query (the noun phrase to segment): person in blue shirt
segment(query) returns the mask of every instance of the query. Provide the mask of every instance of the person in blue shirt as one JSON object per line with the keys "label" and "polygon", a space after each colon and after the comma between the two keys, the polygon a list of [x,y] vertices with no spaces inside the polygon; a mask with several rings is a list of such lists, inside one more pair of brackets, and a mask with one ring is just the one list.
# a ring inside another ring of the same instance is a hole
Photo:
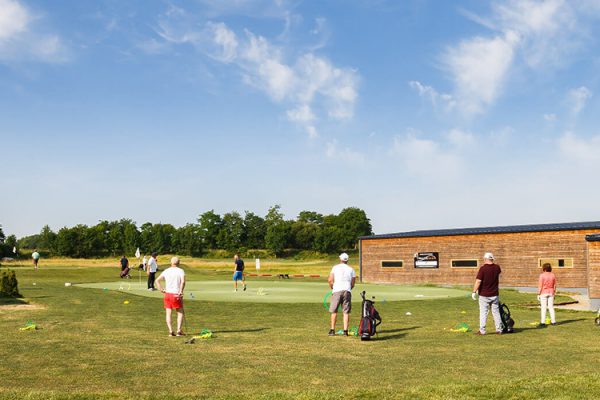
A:
{"label": "person in blue shirt", "polygon": [[246,286],[244,272],[243,274],[244,268],[244,261],[240,258],[238,254],[235,254],[234,259],[235,266],[235,270],[233,276],[234,288],[234,292],[237,292],[238,282],[240,280],[242,281],[243,285],[243,290],[246,291]]}

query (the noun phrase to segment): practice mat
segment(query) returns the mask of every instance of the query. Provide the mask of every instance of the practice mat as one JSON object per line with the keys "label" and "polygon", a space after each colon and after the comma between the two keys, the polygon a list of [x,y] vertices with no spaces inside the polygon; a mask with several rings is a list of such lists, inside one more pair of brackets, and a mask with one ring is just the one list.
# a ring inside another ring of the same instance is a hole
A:
{"label": "practice mat", "polygon": [[[300,282],[292,280],[269,280],[261,281],[257,280],[247,281],[247,290],[243,292],[241,283],[238,287],[238,291],[234,293],[232,281],[187,281],[183,297],[187,301],[247,302],[252,303],[323,303],[325,298],[330,291],[328,284],[324,282]],[[420,300],[463,297],[469,293],[464,290],[440,287],[367,284],[357,284],[352,292],[352,301],[360,303],[361,299],[360,293],[365,289],[368,300],[375,296],[375,303],[412,300]],[[77,284],[72,286],[97,289],[120,291],[133,295],[162,298],[162,293],[155,291],[148,291],[144,281],[141,285],[134,280],[123,280],[115,282],[106,282]]]}

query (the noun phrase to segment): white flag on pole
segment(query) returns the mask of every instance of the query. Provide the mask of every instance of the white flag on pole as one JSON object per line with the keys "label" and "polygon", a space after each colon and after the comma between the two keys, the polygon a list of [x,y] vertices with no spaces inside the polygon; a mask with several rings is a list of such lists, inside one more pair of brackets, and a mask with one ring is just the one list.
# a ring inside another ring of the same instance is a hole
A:
{"label": "white flag on pole", "polygon": [[141,258],[139,257],[141,256],[139,247],[138,247],[135,253],[135,257],[137,258]]}
{"label": "white flag on pole", "polygon": [[17,251],[16,247],[13,247],[13,253],[16,254],[17,252]]}

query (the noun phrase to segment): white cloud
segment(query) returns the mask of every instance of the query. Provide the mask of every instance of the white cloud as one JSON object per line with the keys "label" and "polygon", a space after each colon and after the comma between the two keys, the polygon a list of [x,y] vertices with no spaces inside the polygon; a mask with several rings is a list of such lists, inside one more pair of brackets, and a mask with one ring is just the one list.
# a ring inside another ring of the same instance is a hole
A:
{"label": "white cloud", "polygon": [[467,116],[475,115],[484,111],[486,107],[492,104],[500,94],[514,56],[514,49],[519,40],[517,35],[511,31],[505,34],[490,38],[477,37],[462,41],[457,47],[449,48],[443,58],[443,62],[451,74],[455,88],[455,95],[458,106]]}
{"label": "white cloud", "polygon": [[327,143],[325,152],[327,157],[334,160],[338,160],[346,162],[352,164],[361,164],[361,165],[365,163],[365,156],[361,153],[354,151],[347,147],[341,147],[336,139],[332,141]]}
{"label": "white cloud", "polygon": [[223,62],[230,62],[236,59],[238,43],[235,33],[229,30],[224,23],[209,23],[208,28],[212,34],[212,38],[215,44],[220,47],[220,53],[217,59]]}
{"label": "white cloud", "polygon": [[448,142],[454,146],[460,148],[464,148],[473,145],[475,142],[475,136],[470,133],[457,128],[453,128],[446,135]]}
{"label": "white cloud", "polygon": [[288,118],[292,121],[304,123],[309,123],[315,120],[315,116],[310,108],[307,104],[304,104],[295,109],[289,110],[288,109],[287,114]]}
{"label": "white cloud", "polygon": [[26,31],[31,19],[30,15],[24,7],[18,2],[14,0],[0,0],[0,43],[10,39],[23,32]]}
{"label": "white cloud", "polygon": [[[466,10],[459,10],[465,17],[483,26],[492,32],[489,36],[476,36],[464,39],[457,44],[449,47],[441,57],[441,63],[455,86],[451,95],[464,115],[470,117],[483,113],[503,94],[511,68],[520,62],[536,72],[563,66],[571,61],[570,54],[581,48],[584,41],[588,39],[585,28],[590,25],[589,16],[600,17],[600,7],[592,5],[593,1],[570,2],[565,0],[506,0],[493,2],[490,15],[480,16]],[[439,93],[433,88],[422,85],[418,87],[413,84],[413,88],[419,91],[422,96],[428,96],[434,102]]]}
{"label": "white cloud", "polygon": [[557,117],[556,114],[552,113],[548,113],[543,115],[544,120],[549,123],[553,123],[557,121]]}
{"label": "white cloud", "polygon": [[36,61],[55,62],[61,62],[67,60],[67,51],[61,39],[58,35],[54,34],[43,33],[37,25],[39,18],[34,17],[30,11],[17,0],[0,0],[0,61],[32,60]]}
{"label": "white cloud", "polygon": [[460,157],[456,154],[454,149],[449,149],[440,142],[430,139],[422,138],[420,132],[414,130],[410,130],[405,134],[394,137],[390,153],[393,157],[398,159],[406,170],[412,175],[436,179],[445,179],[458,177],[463,169],[463,165]]}
{"label": "white cloud", "polygon": [[434,108],[437,108],[438,104],[441,102],[446,105],[446,110],[449,111],[454,108],[455,102],[452,95],[444,93],[440,93],[430,86],[425,85],[418,81],[410,81],[409,86],[419,94],[419,96],[431,102]]}
{"label": "white cloud", "polygon": [[597,164],[600,160],[600,136],[594,136],[588,139],[580,138],[572,132],[566,132],[558,141],[558,147],[561,153],[570,160],[585,164]]}
{"label": "white cloud", "polygon": [[[266,94],[272,101],[285,107],[287,118],[302,127],[312,139],[318,136],[316,121],[327,119],[340,120],[353,118],[355,104],[358,99],[358,74],[353,69],[338,67],[326,58],[315,54],[311,49],[296,54],[284,45],[278,45],[277,39],[272,40],[248,30],[239,35],[222,22],[199,22],[196,16],[180,8],[171,5],[166,13],[160,18],[156,32],[169,46],[190,45],[216,62],[228,64],[238,69],[244,83]],[[239,0],[213,8],[220,14],[235,13],[255,7],[265,10],[269,9],[286,21],[295,17],[289,11],[283,12],[287,5],[286,1],[275,7],[269,6],[269,2],[256,0]],[[323,35],[326,30],[326,19],[317,17],[314,35]],[[159,43],[152,42],[142,43],[147,52],[157,52],[163,50]]]}
{"label": "white cloud", "polygon": [[580,87],[569,91],[568,96],[568,100],[569,104],[572,114],[576,115],[580,113],[583,109],[588,101],[592,96],[592,92],[585,86]]}

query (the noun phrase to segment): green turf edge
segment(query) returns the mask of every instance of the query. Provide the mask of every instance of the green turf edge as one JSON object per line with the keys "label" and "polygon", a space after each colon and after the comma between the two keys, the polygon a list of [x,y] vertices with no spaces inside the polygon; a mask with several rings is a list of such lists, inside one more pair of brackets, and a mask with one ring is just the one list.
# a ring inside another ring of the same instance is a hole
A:
{"label": "green turf edge", "polygon": [[[362,390],[347,392],[338,391],[334,393],[329,392],[308,390],[299,392],[274,391],[267,394],[259,394],[251,395],[252,399],[273,400],[300,399],[305,400],[389,399],[479,399],[483,398],[504,399],[583,399],[598,398],[600,394],[600,374],[593,373],[578,375],[542,376],[530,379],[502,380],[494,380],[481,381],[485,376],[485,367],[482,365],[482,376],[473,378],[478,382],[449,383],[432,386],[420,386],[398,389],[377,388],[377,380],[365,370],[365,386],[373,386]],[[162,400],[212,399],[221,400],[248,399],[249,393],[220,396],[152,394],[126,393],[66,393],[35,391],[26,392],[0,389],[0,399],[5,400],[27,399],[32,400],[90,400],[94,399],[107,400],[113,399],[134,400]]]}

